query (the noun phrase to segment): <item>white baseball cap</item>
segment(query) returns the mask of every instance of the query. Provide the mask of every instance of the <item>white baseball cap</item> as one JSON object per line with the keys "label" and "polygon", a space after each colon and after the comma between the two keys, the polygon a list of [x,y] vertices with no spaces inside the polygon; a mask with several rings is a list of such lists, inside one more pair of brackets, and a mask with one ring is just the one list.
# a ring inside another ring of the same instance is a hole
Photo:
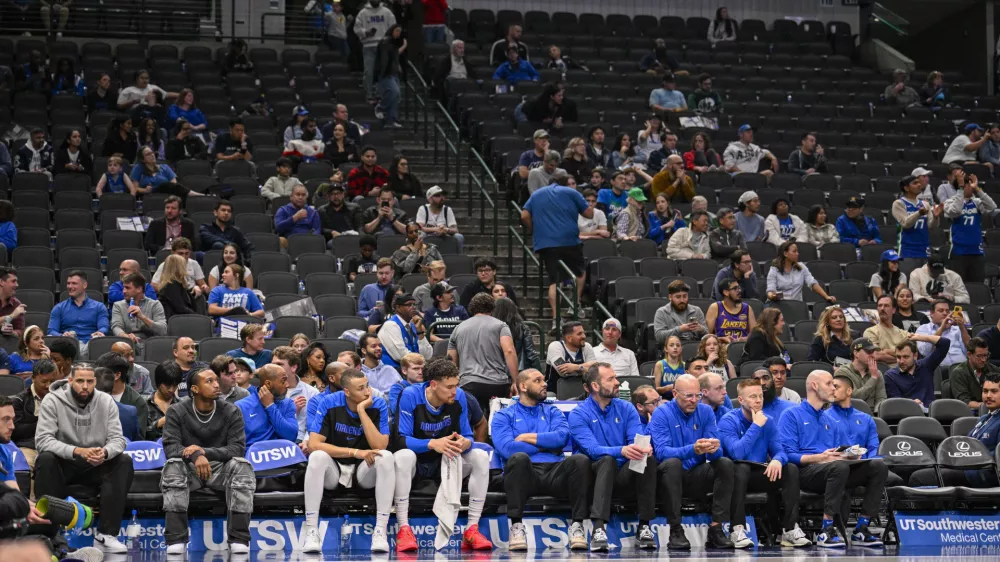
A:
{"label": "white baseball cap", "polygon": [[918,167],[913,169],[910,175],[916,177],[932,175],[932,172],[922,167]]}

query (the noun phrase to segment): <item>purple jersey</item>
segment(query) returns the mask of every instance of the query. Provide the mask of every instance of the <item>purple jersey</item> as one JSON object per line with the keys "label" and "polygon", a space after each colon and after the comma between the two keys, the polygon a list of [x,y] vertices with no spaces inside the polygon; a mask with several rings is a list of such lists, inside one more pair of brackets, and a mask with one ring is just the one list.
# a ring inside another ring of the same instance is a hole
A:
{"label": "purple jersey", "polygon": [[749,334],[749,306],[746,302],[742,303],[740,311],[735,314],[729,313],[721,301],[717,302],[718,308],[718,315],[715,328],[715,335],[719,337],[728,337],[734,339],[746,339]]}

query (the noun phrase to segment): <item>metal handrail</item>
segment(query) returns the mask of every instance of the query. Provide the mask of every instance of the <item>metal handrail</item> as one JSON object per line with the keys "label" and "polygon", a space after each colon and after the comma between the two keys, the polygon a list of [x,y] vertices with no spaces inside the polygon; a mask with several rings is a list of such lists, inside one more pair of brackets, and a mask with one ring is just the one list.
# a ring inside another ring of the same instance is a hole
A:
{"label": "metal handrail", "polygon": [[[557,263],[558,267],[567,275],[571,282],[572,293],[568,297],[564,291],[562,284],[556,283],[555,315],[554,322],[557,330],[561,328],[562,322],[561,313],[562,303],[565,299],[572,310],[572,315],[571,320],[575,322],[579,320],[579,304],[576,297],[577,293],[577,277],[561,259]],[[539,271],[540,278],[543,273]]]}
{"label": "metal handrail", "polygon": [[[539,345],[538,350],[541,350],[540,357],[544,357],[546,348],[545,342],[546,338],[546,333],[538,323],[531,321],[524,321],[522,325],[526,326],[530,331],[532,328],[538,332],[539,336]],[[540,360],[541,366],[544,370],[544,360]]]}
{"label": "metal handrail", "polygon": [[610,318],[614,318],[613,314],[598,300],[595,299],[593,305],[593,324],[592,331],[595,336],[597,342],[603,340],[602,327],[604,321]]}

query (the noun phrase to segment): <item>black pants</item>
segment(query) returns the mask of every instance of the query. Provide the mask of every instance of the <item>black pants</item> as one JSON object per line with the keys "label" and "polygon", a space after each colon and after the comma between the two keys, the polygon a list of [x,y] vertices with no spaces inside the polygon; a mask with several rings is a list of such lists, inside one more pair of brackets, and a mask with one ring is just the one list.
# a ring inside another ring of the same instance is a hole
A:
{"label": "black pants", "polygon": [[682,498],[701,499],[712,492],[712,523],[723,523],[729,521],[734,482],[734,466],[732,461],[724,456],[707,463],[701,464],[689,470],[684,469],[681,459],[673,458],[661,462],[658,466],[660,494],[668,524],[672,526],[681,524],[681,512]]}
{"label": "black pants", "polygon": [[484,414],[489,415],[490,402],[491,398],[495,397],[506,398],[510,397],[510,382],[501,384],[475,383],[467,383],[461,387],[466,394],[471,396],[477,400]]}
{"label": "black pants", "polygon": [[981,283],[985,281],[985,267],[986,261],[984,255],[952,255],[948,260],[948,268],[953,270],[962,278],[965,283],[972,282]]}
{"label": "black pants", "polygon": [[[34,468],[34,476],[36,497],[47,495],[62,499],[67,497],[67,487],[74,485],[79,485],[91,487],[98,492],[100,514],[98,532],[116,537],[120,531],[126,503],[126,497],[132,483],[134,472],[131,456],[121,454],[95,467],[81,459],[65,460],[50,452],[43,452],[37,456]],[[57,532],[57,527],[49,525],[37,525],[29,534],[42,534],[50,536]]]}
{"label": "black pants", "polygon": [[594,479],[591,514],[591,518],[607,522],[610,518],[612,498],[616,491],[630,498],[634,495],[637,501],[639,521],[650,521],[655,517],[656,481],[656,462],[653,456],[649,454],[644,472],[640,474],[629,469],[629,460],[619,468],[615,457],[605,456],[592,464]]}
{"label": "black pants", "polygon": [[588,518],[589,510],[588,493],[592,486],[591,462],[585,455],[575,454],[557,463],[548,463],[534,464],[526,453],[516,453],[507,460],[504,470],[504,487],[507,499],[507,515],[511,518],[522,518],[525,504],[531,496],[546,495],[569,499],[573,521],[581,521]]}
{"label": "black pants", "polygon": [[747,463],[735,462],[734,467],[735,479],[732,494],[731,525],[746,525],[746,517],[745,504],[747,493],[767,493],[769,497],[769,505],[774,503],[773,500],[779,493],[784,510],[782,521],[783,530],[791,530],[797,524],[799,516],[799,500],[800,490],[798,466],[791,463],[785,464],[782,468],[781,478],[772,482],[765,474],[765,468]]}
{"label": "black pants", "polygon": [[153,192],[160,194],[175,195],[183,199],[187,197],[191,190],[178,183],[165,182],[154,188]]}
{"label": "black pants", "polygon": [[887,467],[881,459],[872,459],[861,463],[851,464],[844,461],[837,461],[820,464],[813,464],[800,467],[800,484],[802,490],[824,494],[824,515],[831,516],[842,513],[844,504],[849,504],[852,490],[859,486],[865,486],[865,494],[863,500],[863,514],[870,517],[878,514],[888,472]]}
{"label": "black pants", "polygon": [[[967,471],[947,468],[941,468],[941,474],[942,486],[963,486],[976,488],[993,487],[998,486],[996,473],[993,469],[971,470]],[[914,487],[939,485],[938,479],[934,469],[921,469],[910,475],[909,486]]]}

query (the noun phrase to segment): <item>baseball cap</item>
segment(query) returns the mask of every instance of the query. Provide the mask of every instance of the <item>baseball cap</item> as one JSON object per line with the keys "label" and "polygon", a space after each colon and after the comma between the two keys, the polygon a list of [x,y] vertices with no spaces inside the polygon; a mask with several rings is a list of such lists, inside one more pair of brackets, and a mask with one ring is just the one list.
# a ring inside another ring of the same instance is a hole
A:
{"label": "baseball cap", "polygon": [[533,139],[539,139],[543,138],[548,139],[549,135],[547,131],[543,129],[539,129],[535,131],[533,135]]}
{"label": "baseball cap", "polygon": [[870,353],[878,349],[868,338],[862,337],[854,340],[851,347],[852,351],[857,351],[862,350]]}
{"label": "baseball cap", "polygon": [[628,192],[628,197],[635,199],[636,201],[643,202],[648,201],[642,189],[637,187],[633,187]]}
{"label": "baseball cap", "polygon": [[975,123],[970,123],[964,126],[963,130],[967,133],[968,133],[975,130],[983,130],[983,128],[977,124]]}
{"label": "baseball cap", "polygon": [[899,261],[900,257],[896,250],[890,249],[884,251],[881,255],[881,261]]}
{"label": "baseball cap", "polygon": [[845,205],[848,208],[860,208],[865,206],[864,198],[855,196],[850,198]]}
{"label": "baseball cap", "polygon": [[435,284],[431,289],[430,293],[432,300],[433,300],[447,293],[457,291],[456,287],[452,286],[446,282],[441,282]]}
{"label": "baseball cap", "polygon": [[751,125],[747,124],[744,124],[738,128],[738,134],[741,134],[747,131],[753,131],[754,129]]}
{"label": "baseball cap", "polygon": [[945,270],[945,266],[943,262],[939,261],[934,261],[928,264],[929,270],[933,276],[937,277],[943,274]]}
{"label": "baseball cap", "polygon": [[918,178],[912,175],[911,176],[907,176],[901,179],[899,184],[901,188],[904,188],[908,186],[913,182],[918,179]]}
{"label": "baseball cap", "polygon": [[394,306],[402,306],[407,304],[416,303],[416,299],[412,295],[408,293],[404,293],[396,297],[394,301]]}
{"label": "baseball cap", "polygon": [[339,191],[342,192],[345,190],[342,184],[338,182],[333,182],[335,183],[324,184],[319,187],[322,189],[323,185],[327,185],[327,188],[329,192]]}
{"label": "baseball cap", "polygon": [[297,106],[295,109],[295,115],[298,116],[305,116],[310,114],[309,110],[304,106]]}
{"label": "baseball cap", "polygon": [[444,191],[439,185],[434,185],[427,190],[426,195],[428,199],[437,195],[440,195],[444,193]]}
{"label": "baseball cap", "polygon": [[917,167],[911,171],[911,176],[918,177],[932,175],[932,172],[922,167]]}
{"label": "baseball cap", "polygon": [[604,322],[601,329],[607,329],[605,328],[613,327],[621,331],[621,325],[619,321],[615,318],[607,318]]}
{"label": "baseball cap", "polygon": [[252,374],[256,369],[256,365],[254,360],[247,358],[241,357],[237,357],[239,358],[235,358],[235,362],[244,364],[249,370]]}
{"label": "baseball cap", "polygon": [[740,197],[738,201],[739,204],[745,204],[755,199],[759,199],[759,196],[753,191],[745,191]]}

